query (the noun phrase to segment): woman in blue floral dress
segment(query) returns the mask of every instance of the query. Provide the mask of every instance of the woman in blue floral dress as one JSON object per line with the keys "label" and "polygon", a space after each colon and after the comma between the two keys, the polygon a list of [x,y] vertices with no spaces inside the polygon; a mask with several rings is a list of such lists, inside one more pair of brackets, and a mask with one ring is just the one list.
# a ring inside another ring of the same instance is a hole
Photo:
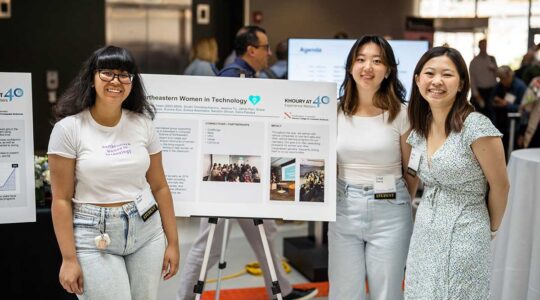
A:
{"label": "woman in blue floral dress", "polygon": [[420,157],[420,162],[409,164],[409,168],[415,171],[425,185],[423,197],[418,209],[407,262],[405,294],[405,299],[487,299],[489,295],[490,258],[490,239],[494,237],[501,222],[506,205],[509,186],[506,170],[505,157],[501,139],[501,134],[485,116],[474,112],[466,97],[469,89],[469,79],[466,65],[458,50],[445,47],[435,47],[424,54],[415,68],[415,81],[408,110],[412,131],[407,141],[413,148],[413,155]]}

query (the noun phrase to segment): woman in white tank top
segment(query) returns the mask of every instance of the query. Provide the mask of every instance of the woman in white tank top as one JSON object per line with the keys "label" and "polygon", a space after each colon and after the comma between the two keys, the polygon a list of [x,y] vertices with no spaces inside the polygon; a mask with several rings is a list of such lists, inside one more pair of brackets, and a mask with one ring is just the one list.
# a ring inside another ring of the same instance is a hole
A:
{"label": "woman in white tank top", "polygon": [[365,299],[367,289],[365,283],[369,282],[370,300],[403,299],[402,286],[405,265],[412,227],[411,197],[416,191],[417,181],[403,171],[407,164],[411,147],[405,142],[409,132],[409,124],[404,103],[405,90],[397,78],[397,65],[391,46],[384,38],[377,36],[364,36],[354,44],[347,58],[345,79],[341,87],[342,96],[339,104],[338,117],[337,156],[338,160],[337,215],[336,222],[329,225],[329,270],[330,290],[329,299]]}

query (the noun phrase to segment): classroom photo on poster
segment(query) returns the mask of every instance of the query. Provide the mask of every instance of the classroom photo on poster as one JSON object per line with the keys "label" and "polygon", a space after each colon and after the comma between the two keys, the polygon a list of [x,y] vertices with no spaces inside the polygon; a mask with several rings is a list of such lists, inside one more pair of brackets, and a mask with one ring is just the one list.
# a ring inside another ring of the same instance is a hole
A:
{"label": "classroom photo on poster", "polygon": [[270,189],[270,200],[279,201],[295,201],[295,191],[296,169],[295,158],[279,157],[272,157],[271,160],[270,176],[271,180]]}

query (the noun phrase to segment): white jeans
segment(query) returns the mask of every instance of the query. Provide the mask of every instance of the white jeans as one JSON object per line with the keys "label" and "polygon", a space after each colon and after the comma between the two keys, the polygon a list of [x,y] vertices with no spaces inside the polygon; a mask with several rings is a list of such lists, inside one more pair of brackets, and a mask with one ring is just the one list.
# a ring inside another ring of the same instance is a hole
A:
{"label": "white jeans", "polygon": [[[77,256],[82,269],[83,277],[83,295],[78,297],[85,300],[148,300],[157,299],[165,247],[165,240],[159,210],[145,222],[141,218],[134,203],[129,203],[119,207],[108,208],[87,204],[74,204],[73,215],[74,232]],[[100,234],[100,230],[104,230],[110,236],[111,242],[107,249],[103,251],[96,248],[94,238]]]}
{"label": "white jeans", "polygon": [[337,188],[337,218],[335,223],[330,223],[328,235],[329,247],[329,279],[330,285],[329,300],[349,300],[366,299],[365,286],[366,276],[369,283],[369,300],[386,300],[403,299],[402,284],[404,277],[406,260],[412,229],[412,215],[410,198],[403,180],[397,181],[397,195],[395,200],[374,200],[372,185],[350,185],[338,179]]}
{"label": "white jeans", "polygon": [[[201,221],[199,234],[185,261],[185,264],[180,273],[181,283],[177,295],[177,300],[191,300],[195,299],[195,295],[193,291],[194,286],[197,282],[201,271],[203,258],[210,227],[208,223],[208,218],[202,218]],[[271,290],[272,284],[267,262],[259,232],[252,219],[237,219],[238,222],[253,250],[262,268],[264,278],[268,296],[272,298],[272,294]],[[277,232],[276,223],[272,220],[264,220],[263,224],[267,238],[277,278],[283,295],[287,295],[292,291],[292,287],[281,264],[281,259],[275,250],[274,241]],[[224,235],[224,219],[220,218],[217,223],[209,257],[208,270],[219,261],[222,239]],[[230,235],[230,226],[227,235]]]}

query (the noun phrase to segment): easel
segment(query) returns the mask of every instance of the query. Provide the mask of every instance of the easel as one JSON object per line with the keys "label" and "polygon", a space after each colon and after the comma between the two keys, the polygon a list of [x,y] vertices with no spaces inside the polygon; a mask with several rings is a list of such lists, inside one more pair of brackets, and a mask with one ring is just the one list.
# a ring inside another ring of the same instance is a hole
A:
{"label": "easel", "polygon": [[[194,285],[194,292],[196,295],[196,300],[200,300],[204,287],[208,262],[216,226],[218,221],[218,217],[211,217],[209,220],[210,228],[205,250],[202,265],[198,282]],[[272,282],[272,294],[276,296],[278,300],[282,300],[281,289],[277,277],[265,232],[262,219],[253,219],[254,225],[258,227],[261,238],[270,273]],[[218,300],[220,291],[222,270],[226,268],[226,262],[224,261],[225,251],[227,243],[228,230],[230,221],[227,217],[225,220],[224,232],[218,268],[218,276],[216,288],[215,300]]]}

